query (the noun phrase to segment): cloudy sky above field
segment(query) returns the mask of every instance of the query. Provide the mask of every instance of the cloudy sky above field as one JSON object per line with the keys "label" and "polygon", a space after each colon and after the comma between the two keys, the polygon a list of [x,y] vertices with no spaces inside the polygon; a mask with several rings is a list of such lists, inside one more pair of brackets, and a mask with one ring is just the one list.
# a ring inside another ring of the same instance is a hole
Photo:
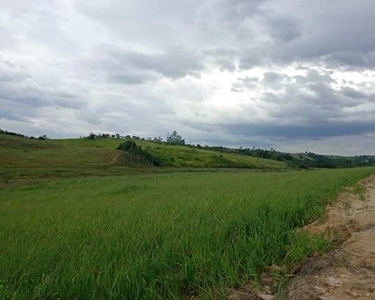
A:
{"label": "cloudy sky above field", "polygon": [[297,0],[161,0],[157,1],[91,0],[34,0],[0,0],[0,128],[32,135],[46,134],[52,137],[69,137],[86,135],[90,132],[109,132],[145,136],[165,136],[167,132],[178,130],[189,142],[213,145],[271,147],[286,151],[310,151],[333,154],[375,154],[375,2],[371,0]]}

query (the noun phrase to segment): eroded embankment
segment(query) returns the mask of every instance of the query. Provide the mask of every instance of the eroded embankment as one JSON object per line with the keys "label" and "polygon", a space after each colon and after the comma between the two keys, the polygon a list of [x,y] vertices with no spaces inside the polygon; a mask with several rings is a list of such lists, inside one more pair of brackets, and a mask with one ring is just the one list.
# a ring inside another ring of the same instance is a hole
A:
{"label": "eroded embankment", "polygon": [[[375,176],[370,176],[357,186],[340,195],[338,201],[332,206],[327,208],[326,218],[322,222],[318,221],[309,225],[306,229],[312,233],[332,231],[333,237],[342,243],[333,251],[322,256],[309,259],[295,274],[288,287],[287,297],[291,300],[335,299],[339,300],[354,299],[375,299]],[[356,188],[360,192],[355,192]]]}
{"label": "eroded embankment", "polygon": [[282,295],[271,295],[263,292],[267,290],[263,288],[262,292],[255,292],[250,289],[235,290],[230,294],[229,299],[238,300],[286,299],[293,300],[309,300],[324,299],[329,300],[368,299],[375,299],[375,176],[373,175],[363,180],[355,186],[340,194],[338,200],[331,205],[327,207],[325,217],[301,229],[311,234],[324,234],[335,245],[334,250],[321,256],[312,257],[299,267],[293,270],[290,275],[291,279]]}

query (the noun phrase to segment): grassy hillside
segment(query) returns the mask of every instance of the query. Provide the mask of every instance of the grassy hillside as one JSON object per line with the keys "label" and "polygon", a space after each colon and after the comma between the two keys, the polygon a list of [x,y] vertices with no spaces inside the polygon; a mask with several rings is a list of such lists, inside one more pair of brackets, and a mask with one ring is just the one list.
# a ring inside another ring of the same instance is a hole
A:
{"label": "grassy hillside", "polygon": [[[176,299],[196,297],[210,300],[215,295],[221,298],[228,287],[234,287],[258,277],[263,267],[274,264],[278,265],[299,259],[324,247],[322,240],[295,235],[293,228],[303,225],[321,214],[326,204],[344,185],[352,184],[374,170],[362,169],[265,173],[241,172],[153,174],[50,181],[0,189],[0,299]],[[64,141],[61,149],[69,149],[69,144],[82,144],[77,149],[97,149],[84,141]],[[29,146],[54,156],[52,140],[45,149],[37,143]],[[97,158],[97,163],[106,161]]]}
{"label": "grassy hillside", "polygon": [[[131,161],[124,152],[114,150],[123,140],[118,139],[99,139],[95,140],[83,139],[49,140],[34,140],[10,135],[0,134],[0,175],[4,178],[56,177],[68,176],[122,174],[134,172],[134,167],[151,169],[149,165],[140,165]],[[182,146],[173,146],[144,141],[136,141],[143,148],[161,159],[164,166],[171,167],[200,168],[240,168],[263,169],[281,169],[287,167],[284,163],[234,154],[223,154],[218,152],[195,149]]]}
{"label": "grassy hillside", "polygon": [[[284,163],[267,159],[257,158],[236,154],[226,153],[222,153],[215,151],[192,148],[184,146],[161,144],[149,141],[135,140],[136,143],[152,154],[158,157],[163,161],[165,166],[176,167],[204,167],[208,168],[212,167],[217,168],[221,167],[250,168],[255,168],[259,169],[268,168],[283,168],[287,167]],[[125,140],[117,139],[98,139],[94,140],[84,139],[72,139],[70,140],[60,140],[60,142],[65,145],[87,147],[100,147],[104,148],[115,149],[119,143],[123,142]]]}
{"label": "grassy hillside", "polygon": [[70,146],[55,140],[48,140],[42,141],[0,134],[0,174],[4,178],[24,178],[47,177],[75,176],[88,175],[123,174],[123,169],[117,166],[109,164],[118,153],[113,149],[100,147],[75,145]]}

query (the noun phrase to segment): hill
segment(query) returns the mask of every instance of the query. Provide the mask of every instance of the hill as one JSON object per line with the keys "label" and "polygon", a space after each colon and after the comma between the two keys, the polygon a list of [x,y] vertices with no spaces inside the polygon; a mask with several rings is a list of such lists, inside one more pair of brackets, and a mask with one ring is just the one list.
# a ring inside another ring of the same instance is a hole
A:
{"label": "hill", "polygon": [[116,147],[125,140],[113,138],[104,138],[92,140],[86,138],[78,139],[48,140],[31,139],[24,137],[4,134],[0,134],[0,177],[5,178],[34,178],[59,177],[126,174],[130,172],[148,171],[162,171],[168,168],[238,168],[261,169],[283,169],[287,166],[282,162],[230,153],[222,153],[215,151],[197,149],[185,146],[166,145],[148,141],[136,140],[137,144],[155,156],[159,157],[164,168],[156,168],[141,162],[134,161],[122,151],[117,151]]}

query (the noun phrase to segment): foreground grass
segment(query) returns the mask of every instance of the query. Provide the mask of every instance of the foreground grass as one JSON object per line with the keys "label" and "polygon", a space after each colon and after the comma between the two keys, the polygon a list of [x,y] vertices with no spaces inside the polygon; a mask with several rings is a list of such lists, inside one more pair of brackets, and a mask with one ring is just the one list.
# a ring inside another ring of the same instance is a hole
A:
{"label": "foreground grass", "polygon": [[344,185],[350,185],[371,173],[374,169],[348,169],[343,170],[273,173],[181,173],[55,181],[2,189],[0,195],[0,298],[12,299],[173,299],[194,296],[208,298],[214,294],[220,297],[225,295],[225,288],[237,286],[249,279],[256,279],[264,266],[282,263],[286,257],[299,256],[309,250],[308,239],[300,239],[295,236],[293,229],[304,224],[322,213],[327,202],[335,196]]}

